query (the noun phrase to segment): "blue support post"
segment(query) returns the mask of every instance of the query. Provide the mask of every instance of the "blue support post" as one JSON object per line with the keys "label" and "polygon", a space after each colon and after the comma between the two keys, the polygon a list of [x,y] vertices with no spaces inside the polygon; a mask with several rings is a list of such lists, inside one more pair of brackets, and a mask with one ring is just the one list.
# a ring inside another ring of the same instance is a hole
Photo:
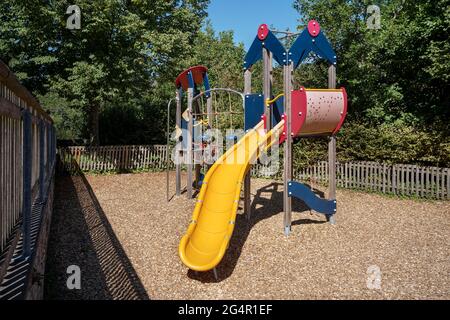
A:
{"label": "blue support post", "polygon": [[190,88],[194,89],[195,87],[195,83],[192,72],[190,70],[188,73],[188,78],[189,88]]}
{"label": "blue support post", "polygon": [[31,232],[32,194],[32,188],[31,184],[32,176],[32,123],[31,114],[28,110],[24,110],[22,115],[23,127],[23,148],[22,152],[23,160],[23,188],[22,211],[22,225],[23,245],[23,249],[21,258],[26,259],[30,256],[31,250],[31,238],[30,234]]}
{"label": "blue support post", "polygon": [[204,95],[208,98],[212,97],[211,96],[211,92],[209,90],[211,89],[209,81],[209,78],[206,72],[204,75],[204,85],[206,94]]}

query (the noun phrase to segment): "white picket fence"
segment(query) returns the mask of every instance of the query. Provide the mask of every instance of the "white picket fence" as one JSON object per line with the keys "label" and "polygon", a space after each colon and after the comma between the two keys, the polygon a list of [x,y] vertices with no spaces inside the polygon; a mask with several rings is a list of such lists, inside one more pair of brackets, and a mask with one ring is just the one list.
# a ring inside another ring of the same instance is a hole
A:
{"label": "white picket fence", "polygon": [[[355,162],[337,163],[336,177],[338,187],[425,198],[436,199],[450,199],[450,168],[427,167],[399,164],[392,165],[374,162],[359,161]],[[145,170],[165,170],[167,150],[165,145],[148,146],[131,146],[71,147],[59,148],[60,164],[60,169],[72,172],[79,169],[83,171],[122,171]],[[295,179],[306,182],[324,184],[328,184],[328,164],[325,160],[315,165],[303,168],[294,168]],[[259,176],[267,168],[259,164],[252,167],[252,175]],[[277,173],[273,178],[281,178],[281,166]],[[175,166],[171,162],[171,169]]]}

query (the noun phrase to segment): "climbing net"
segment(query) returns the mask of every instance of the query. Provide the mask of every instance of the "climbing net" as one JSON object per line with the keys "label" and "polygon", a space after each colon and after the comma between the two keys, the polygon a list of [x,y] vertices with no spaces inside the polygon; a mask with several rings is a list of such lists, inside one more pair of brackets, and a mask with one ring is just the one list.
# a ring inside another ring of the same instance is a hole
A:
{"label": "climbing net", "polygon": [[[214,162],[224,149],[229,147],[235,143],[239,138],[238,132],[243,133],[244,123],[244,109],[245,97],[243,93],[229,88],[215,88],[200,93],[193,98],[193,108],[192,115],[194,119],[194,131],[201,126],[202,139],[197,139],[194,143],[194,149],[198,151],[201,150],[198,154],[202,154],[202,158],[209,158]],[[219,133],[221,136],[219,140]]]}

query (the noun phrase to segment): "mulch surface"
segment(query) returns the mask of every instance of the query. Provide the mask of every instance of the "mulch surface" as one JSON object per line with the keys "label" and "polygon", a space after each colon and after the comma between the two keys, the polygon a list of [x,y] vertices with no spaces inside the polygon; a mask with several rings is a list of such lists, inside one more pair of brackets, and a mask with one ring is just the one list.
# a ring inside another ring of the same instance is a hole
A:
{"label": "mulch surface", "polygon": [[[250,221],[243,215],[238,215],[235,231],[228,251],[218,268],[219,280],[215,280],[212,272],[198,273],[187,270],[178,257],[178,244],[190,221],[195,202],[184,197],[175,197],[168,203],[166,199],[166,173],[120,174],[119,175],[59,177],[56,183],[55,205],[49,244],[45,286],[45,294],[48,299],[375,299],[450,299],[450,202],[436,201],[401,200],[378,195],[346,190],[337,190],[338,210],[335,225],[330,225],[323,216],[310,211],[298,199],[293,202],[293,222],[291,236],[283,235],[282,184],[270,180],[252,179],[253,212]],[[81,290],[67,290],[67,267],[71,265],[78,265],[81,270]],[[381,282],[374,281],[375,270],[381,271]],[[174,194],[174,177],[172,173],[170,193]]]}

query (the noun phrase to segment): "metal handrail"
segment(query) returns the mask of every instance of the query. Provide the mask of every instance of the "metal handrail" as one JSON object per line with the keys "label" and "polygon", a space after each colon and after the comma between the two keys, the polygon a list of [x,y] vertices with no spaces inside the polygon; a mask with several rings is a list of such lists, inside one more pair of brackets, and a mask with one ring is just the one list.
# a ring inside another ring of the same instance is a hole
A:
{"label": "metal handrail", "polygon": [[193,101],[195,101],[201,97],[208,93],[219,91],[222,91],[234,93],[240,95],[242,99],[243,103],[243,107],[244,109],[245,99],[245,95],[244,93],[233,89],[227,88],[211,88],[213,89],[206,90],[193,97]]}

